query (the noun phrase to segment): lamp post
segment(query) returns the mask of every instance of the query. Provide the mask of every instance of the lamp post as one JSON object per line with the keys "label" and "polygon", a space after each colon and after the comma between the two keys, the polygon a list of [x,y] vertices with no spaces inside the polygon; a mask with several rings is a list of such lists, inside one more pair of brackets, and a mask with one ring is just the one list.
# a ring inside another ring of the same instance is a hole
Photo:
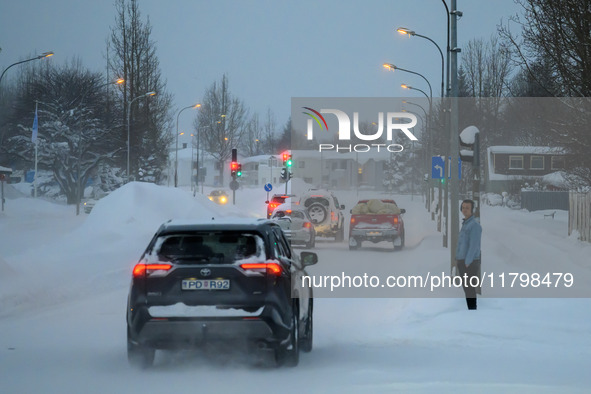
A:
{"label": "lamp post", "polygon": [[427,40],[434,44],[437,48],[440,54],[441,58],[441,73],[442,77],[441,84],[441,97],[444,97],[444,92],[445,70],[445,65],[443,53],[441,49],[437,43],[430,38],[426,36],[417,33],[409,29],[403,27],[399,27],[396,31],[402,34],[405,34],[409,36],[416,36]]}
{"label": "lamp post", "polygon": [[427,78],[425,78],[422,74],[406,69],[398,67],[393,64],[389,63],[384,63],[383,66],[385,68],[393,71],[397,69],[401,71],[417,75],[424,79],[427,83],[429,87],[430,93],[429,97],[433,98],[432,97],[432,88],[430,83]]}
{"label": "lamp post", "polygon": [[[431,103],[431,98],[427,94],[426,92],[418,88],[405,84],[401,84],[401,87],[405,89],[414,90],[421,92],[428,100],[431,106],[432,102]],[[431,110],[431,108],[430,107],[430,112]]]}
{"label": "lamp post", "polygon": [[12,64],[5,68],[0,76],[0,84],[3,77],[7,70],[14,66],[31,61],[50,57],[54,55],[54,52],[45,52],[41,54],[32,58],[17,62]]}
{"label": "lamp post", "polygon": [[156,95],[155,90],[150,92],[146,93],[136,97],[131,100],[128,105],[127,116],[127,165],[126,172],[127,182],[129,182],[130,176],[130,124],[131,106],[133,102],[141,98],[148,97]]}
{"label": "lamp post", "polygon": [[175,189],[178,185],[178,147],[179,125],[179,117],[182,112],[187,109],[193,108],[197,108],[201,107],[201,104],[193,104],[195,105],[188,106],[181,109],[177,114],[177,125],[176,142],[175,163],[174,183]]}
{"label": "lamp post", "polygon": [[[82,193],[81,188],[82,190],[80,175],[80,165],[82,152],[81,149],[82,136],[80,132],[79,136],[78,147],[77,170],[77,188],[76,192],[77,196],[76,201],[77,199],[76,208],[76,215],[78,216],[80,212],[80,206],[82,197]],[[101,85],[97,87],[97,90],[107,86],[116,84],[119,85],[123,84],[126,81],[122,78],[118,79]],[[84,100],[89,92],[85,93],[80,100],[80,105]],[[37,175],[35,172],[35,178]]]}

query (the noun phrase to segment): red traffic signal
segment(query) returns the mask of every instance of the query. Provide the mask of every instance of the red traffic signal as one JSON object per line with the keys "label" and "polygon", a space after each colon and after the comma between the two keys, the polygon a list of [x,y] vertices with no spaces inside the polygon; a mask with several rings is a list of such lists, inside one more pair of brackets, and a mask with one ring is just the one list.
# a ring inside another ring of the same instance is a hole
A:
{"label": "red traffic signal", "polygon": [[231,171],[237,171],[239,166],[239,163],[237,162],[231,162]]}

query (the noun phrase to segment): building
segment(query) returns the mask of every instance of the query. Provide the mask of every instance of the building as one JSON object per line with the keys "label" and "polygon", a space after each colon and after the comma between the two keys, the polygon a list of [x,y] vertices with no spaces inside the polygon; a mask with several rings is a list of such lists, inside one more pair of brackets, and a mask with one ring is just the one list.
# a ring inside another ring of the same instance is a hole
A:
{"label": "building", "polygon": [[485,189],[487,192],[498,193],[506,192],[511,193],[517,193],[525,182],[532,182],[541,181],[545,176],[548,180],[548,175],[554,173],[559,172],[565,169],[566,156],[562,148],[526,146],[492,146],[487,148],[485,174]]}

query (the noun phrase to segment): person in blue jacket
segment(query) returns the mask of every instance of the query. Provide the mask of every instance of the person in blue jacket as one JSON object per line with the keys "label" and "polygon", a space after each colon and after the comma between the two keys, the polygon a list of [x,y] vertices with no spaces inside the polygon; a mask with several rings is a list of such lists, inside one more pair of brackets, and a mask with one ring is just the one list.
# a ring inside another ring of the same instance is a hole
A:
{"label": "person in blue jacket", "polygon": [[477,310],[477,305],[476,293],[479,286],[476,286],[477,280],[472,278],[472,286],[469,278],[476,277],[480,280],[481,248],[481,239],[482,229],[478,219],[473,216],[475,205],[474,200],[464,200],[461,205],[461,211],[464,217],[460,233],[459,234],[458,243],[456,251],[456,264],[459,275],[464,278],[465,273],[467,278],[463,285],[467,306],[469,310]]}

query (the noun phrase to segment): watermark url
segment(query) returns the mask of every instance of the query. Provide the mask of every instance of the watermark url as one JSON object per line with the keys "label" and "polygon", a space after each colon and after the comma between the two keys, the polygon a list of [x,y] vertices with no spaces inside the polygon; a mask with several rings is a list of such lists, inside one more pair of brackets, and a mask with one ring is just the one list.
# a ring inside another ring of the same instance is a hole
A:
{"label": "watermark url", "polygon": [[417,288],[428,289],[432,292],[441,288],[454,288],[487,286],[491,288],[560,288],[571,288],[574,284],[574,277],[572,273],[517,273],[513,272],[491,273],[484,272],[481,277],[464,275],[450,275],[443,272],[435,274],[428,272],[424,275],[411,275],[387,276],[383,281],[379,276],[366,274],[360,275],[346,275],[343,271],[340,275],[315,275],[302,277],[302,288],[330,288],[331,293],[334,289],[355,288]]}

